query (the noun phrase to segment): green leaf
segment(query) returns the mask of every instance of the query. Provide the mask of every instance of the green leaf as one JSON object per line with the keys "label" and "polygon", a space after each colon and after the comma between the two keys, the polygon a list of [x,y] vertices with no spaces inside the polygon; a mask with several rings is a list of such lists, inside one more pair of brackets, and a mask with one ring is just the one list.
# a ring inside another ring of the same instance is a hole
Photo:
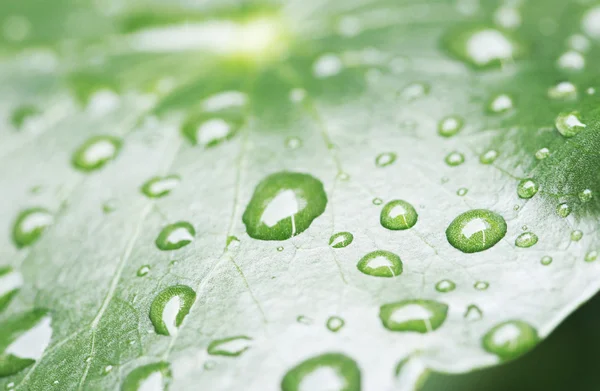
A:
{"label": "green leaf", "polygon": [[600,7],[589,2],[542,1],[514,2],[361,0],[162,2],[4,0],[0,5],[0,149],[2,201],[0,213],[0,387],[18,390],[113,390],[117,389],[304,390],[325,386],[340,391],[411,389],[422,386],[431,371],[461,373],[518,358],[535,347],[568,315],[600,289],[598,218],[600,214],[600,72]]}

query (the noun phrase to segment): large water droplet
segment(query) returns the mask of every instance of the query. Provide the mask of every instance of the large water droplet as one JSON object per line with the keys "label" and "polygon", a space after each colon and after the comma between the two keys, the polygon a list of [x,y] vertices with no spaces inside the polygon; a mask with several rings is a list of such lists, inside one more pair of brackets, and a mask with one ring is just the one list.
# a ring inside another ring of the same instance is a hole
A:
{"label": "large water droplet", "polygon": [[82,171],[89,172],[100,169],[110,161],[116,158],[122,146],[122,140],[116,137],[105,135],[101,135],[92,137],[82,144],[75,152],[72,157],[72,163],[74,167]]}
{"label": "large water droplet", "polygon": [[179,184],[180,180],[179,176],[175,175],[167,175],[169,176],[161,177],[157,176],[150,179],[143,184],[141,188],[142,193],[151,198],[158,198],[163,197],[167,195]]}
{"label": "large water droplet", "polygon": [[213,355],[218,355],[225,356],[236,357],[240,355],[250,348],[252,343],[252,339],[246,336],[235,336],[226,338],[215,340],[210,343],[207,348],[208,354]]}
{"label": "large water droplet", "polygon": [[179,249],[187,245],[193,241],[196,232],[194,228],[190,223],[181,221],[168,225],[163,228],[155,241],[156,246],[161,250],[166,251]]}
{"label": "large water droplet", "polygon": [[552,257],[548,256],[543,256],[540,261],[541,264],[545,266],[547,266],[551,264],[553,260]]}
{"label": "large water droplet", "polygon": [[499,324],[488,331],[484,336],[482,340],[482,346],[488,352],[494,354],[504,361],[514,359],[520,356],[533,348],[538,343],[539,339],[536,329],[527,323],[517,320],[511,320]]}
{"label": "large water droplet", "polygon": [[355,361],[346,355],[339,353],[326,353],[305,360],[288,371],[282,379],[281,386],[281,391],[361,391],[361,373],[359,368]]}
{"label": "large water droplet", "polygon": [[520,198],[525,199],[529,199],[533,197],[538,191],[539,187],[536,182],[531,179],[524,179],[519,182],[517,189],[517,193]]}
{"label": "large water droplet", "polygon": [[317,217],[324,212],[327,200],[323,185],[319,180],[307,174],[288,172],[280,172],[268,176],[258,184],[250,201],[247,206],[242,218],[249,236],[256,239],[265,240],[286,240],[305,231]]}
{"label": "large water droplet", "polygon": [[517,247],[526,248],[530,247],[534,245],[538,242],[538,238],[537,235],[531,232],[525,232],[518,236],[515,241],[515,244]]}
{"label": "large water droplet", "polygon": [[427,333],[436,330],[443,324],[446,319],[448,310],[448,306],[443,303],[431,300],[420,300],[408,300],[386,304],[381,306],[379,316],[385,328],[392,331],[398,331],[402,332],[407,331],[422,333]]}
{"label": "large water droplet", "polygon": [[499,67],[505,61],[511,61],[521,54],[521,49],[517,43],[505,33],[496,28],[483,27],[477,28],[469,27],[454,30],[444,38],[444,46],[451,55],[476,68],[484,68]]}
{"label": "large water droplet", "polygon": [[165,289],[156,296],[151,305],[149,316],[157,334],[167,335],[176,335],[177,329],[182,323],[185,317],[189,312],[196,299],[196,292],[191,288],[184,285],[176,285]]}
{"label": "large water droplet", "polygon": [[331,236],[329,241],[329,245],[334,248],[343,248],[351,244],[353,240],[353,235],[349,232],[340,232]]}
{"label": "large water droplet", "polygon": [[13,224],[12,237],[15,244],[18,248],[21,248],[29,246],[35,243],[41,236],[44,231],[53,221],[53,216],[49,211],[43,208],[36,207],[21,211]]}
{"label": "large water droplet", "polygon": [[121,386],[121,391],[166,391],[171,375],[171,371],[167,362],[158,362],[139,367],[131,371],[126,377]]}
{"label": "large water droplet", "polygon": [[557,204],[556,213],[561,217],[566,218],[571,212],[571,208],[568,204],[563,202],[558,205]]}
{"label": "large water droplet", "polygon": [[576,242],[582,239],[583,235],[583,232],[580,230],[574,230],[573,232],[572,230],[570,237],[572,241]]}
{"label": "large water droplet", "polygon": [[373,276],[390,278],[391,277],[399,276],[403,270],[403,264],[399,256],[390,252],[382,250],[378,250],[367,254],[358,262],[357,266],[358,270],[365,274]]}
{"label": "large water droplet", "polygon": [[448,241],[452,246],[465,253],[473,253],[483,251],[492,247],[500,241],[505,235],[507,230],[507,226],[503,217],[496,213],[482,209],[475,209],[463,213],[457,217],[451,222],[446,231],[446,236]]}
{"label": "large water droplet", "polygon": [[550,152],[549,149],[544,147],[544,148],[539,149],[535,154],[536,159],[538,160],[542,160],[547,158],[550,156]]}
{"label": "large water droplet", "polygon": [[480,162],[480,163],[488,165],[493,163],[497,158],[499,153],[495,150],[488,150],[481,154],[479,158]]}
{"label": "large water droplet", "polygon": [[560,113],[556,119],[555,124],[557,129],[563,136],[568,138],[576,135],[586,128],[586,124],[582,123],[580,119],[580,114],[576,111],[568,112]]}
{"label": "large water droplet", "polygon": [[405,230],[411,228],[417,223],[418,215],[414,207],[409,203],[403,200],[393,200],[386,204],[382,210],[380,216],[380,222],[383,227],[392,230]]}

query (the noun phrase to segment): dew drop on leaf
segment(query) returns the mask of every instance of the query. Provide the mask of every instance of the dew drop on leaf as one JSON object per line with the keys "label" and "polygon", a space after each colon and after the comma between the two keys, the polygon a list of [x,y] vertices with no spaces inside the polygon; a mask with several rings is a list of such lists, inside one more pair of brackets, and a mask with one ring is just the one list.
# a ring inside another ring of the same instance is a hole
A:
{"label": "dew drop on leaf", "polygon": [[330,237],[329,244],[331,247],[336,248],[342,248],[346,247],[351,244],[354,238],[352,234],[349,232],[338,232]]}
{"label": "dew drop on leaf", "polygon": [[582,54],[573,50],[571,50],[564,53],[558,58],[557,63],[558,67],[565,70],[578,71],[582,70],[585,66],[585,59]]}
{"label": "dew drop on leaf", "polygon": [[489,283],[485,281],[478,281],[474,284],[474,288],[481,291],[483,290],[487,290],[488,286],[489,288]]}
{"label": "dew drop on leaf", "polygon": [[305,360],[287,371],[281,382],[281,391],[288,391],[321,390],[344,391],[362,391],[361,378],[361,372],[355,361],[346,355],[339,353],[325,353]]}
{"label": "dew drop on leaf", "polygon": [[446,304],[436,301],[430,300],[407,300],[381,305],[379,315],[384,327],[390,331],[428,333],[433,331],[441,327],[447,317],[448,307]]}
{"label": "dew drop on leaf", "polygon": [[572,231],[570,236],[571,240],[572,241],[576,242],[582,239],[583,235],[583,232],[579,230],[576,230]]}
{"label": "dew drop on leaf", "polygon": [[110,373],[112,371],[113,367],[112,365],[108,365],[103,368],[103,373],[106,374]]}
{"label": "dew drop on leaf", "polygon": [[242,219],[249,236],[255,239],[264,240],[285,240],[303,232],[310,227],[311,223],[324,212],[328,200],[321,181],[308,174],[289,172],[280,172],[268,176],[258,184],[244,212]]}
{"label": "dew drop on leaf", "polygon": [[576,86],[569,82],[562,82],[548,89],[548,96],[553,99],[571,99],[577,97],[577,91]]}
{"label": "dew drop on leaf", "polygon": [[13,224],[12,235],[13,241],[18,248],[21,248],[29,246],[39,240],[45,229],[53,223],[53,215],[46,209],[39,207],[35,207],[33,208],[25,209],[19,213]]}
{"label": "dew drop on leaf", "polygon": [[463,121],[461,117],[455,116],[450,116],[441,120],[438,125],[438,134],[444,137],[451,137],[457,134],[461,130],[463,126]]}
{"label": "dew drop on leaf", "polygon": [[326,323],[326,326],[330,331],[335,332],[339,331],[345,324],[345,321],[340,317],[336,316],[332,316],[330,317],[329,317]]}
{"label": "dew drop on leaf", "polygon": [[226,338],[214,340],[208,345],[207,350],[208,354],[213,355],[227,356],[232,357],[236,357],[240,355],[250,348],[252,343],[252,339],[246,336],[235,336]]}
{"label": "dew drop on leaf", "polygon": [[399,276],[403,271],[403,264],[399,256],[388,251],[378,250],[369,253],[362,258],[357,264],[358,270],[367,275],[379,277],[384,277],[389,278]]}
{"label": "dew drop on leaf", "polygon": [[109,200],[104,203],[103,202],[102,209],[103,213],[108,214],[114,212],[117,208],[117,204],[116,200]]}
{"label": "dew drop on leaf", "polygon": [[181,221],[166,226],[162,229],[155,241],[157,248],[163,251],[166,251],[179,249],[191,243],[194,239],[195,233],[196,233],[194,228],[190,223]]}
{"label": "dew drop on leaf", "polygon": [[151,269],[149,265],[143,265],[138,269],[137,273],[136,273],[138,277],[142,277],[147,275]]}
{"label": "dew drop on leaf", "polygon": [[590,189],[586,189],[581,192],[578,195],[579,200],[583,203],[589,202],[593,197],[593,193]]}
{"label": "dew drop on leaf", "polygon": [[568,204],[563,202],[557,205],[556,212],[558,216],[565,218],[571,213],[571,208]]}
{"label": "dew drop on leaf", "polygon": [[428,94],[430,88],[429,85],[422,83],[411,83],[404,88],[399,94],[400,97],[405,100],[410,101],[417,99],[427,94]]}
{"label": "dew drop on leaf", "polygon": [[465,320],[466,320],[471,322],[480,320],[483,318],[483,314],[482,310],[476,305],[472,304],[467,307],[467,308],[463,316]]}
{"label": "dew drop on leaf", "polygon": [[384,201],[380,198],[377,197],[373,199],[372,202],[375,205],[381,205],[383,202]]}
{"label": "dew drop on leaf", "polygon": [[498,114],[507,112],[513,108],[513,101],[510,96],[505,94],[501,94],[493,98],[491,102],[489,103],[488,110],[493,113],[498,113]]}
{"label": "dew drop on leaf", "polygon": [[191,288],[184,285],[176,285],[165,289],[156,296],[151,305],[149,316],[157,334],[169,336],[177,334],[177,329],[182,323],[189,312],[196,299],[196,292]]}
{"label": "dew drop on leaf", "polygon": [[486,27],[473,28],[472,26],[465,28],[460,28],[450,32],[444,37],[443,44],[444,48],[453,56],[473,67],[479,69],[500,67],[504,61],[512,60],[521,54],[521,50],[514,40],[507,34],[498,29]]}
{"label": "dew drop on leaf", "polygon": [[445,159],[446,164],[450,166],[456,166],[460,165],[464,163],[465,159],[463,154],[459,152],[453,151],[446,156]]}
{"label": "dew drop on leaf", "polygon": [[380,222],[383,227],[392,230],[405,230],[411,228],[417,223],[418,215],[414,207],[409,203],[403,200],[394,200],[387,203],[383,208],[380,215]]}
{"label": "dew drop on leaf", "polygon": [[507,226],[503,217],[496,213],[482,209],[475,209],[463,213],[457,217],[451,222],[446,231],[446,236],[448,241],[452,246],[465,253],[473,253],[483,251],[492,247],[500,241],[505,235],[507,230]]}
{"label": "dew drop on leaf", "polygon": [[394,163],[397,157],[396,153],[390,152],[389,153],[385,153],[379,154],[376,158],[375,163],[377,167],[385,167],[390,165]]}
{"label": "dew drop on leaf", "polygon": [[576,111],[571,112],[565,112],[558,115],[555,121],[555,125],[560,134],[568,138],[572,137],[576,135],[586,128],[585,124],[581,122],[579,113]]}
{"label": "dew drop on leaf", "polygon": [[499,324],[488,331],[482,338],[482,345],[484,350],[497,356],[503,361],[510,360],[518,357],[530,350],[537,345],[539,338],[536,329],[527,323],[517,320],[511,320]]}
{"label": "dew drop on leaf", "polygon": [[547,266],[551,264],[553,260],[552,257],[548,256],[543,256],[540,261],[541,264],[545,266]]}
{"label": "dew drop on leaf", "polygon": [[468,193],[468,189],[466,188],[460,188],[458,189],[456,194],[459,196],[464,196]]}
{"label": "dew drop on leaf", "polygon": [[595,250],[591,250],[593,251],[589,251],[585,256],[584,260],[587,262],[591,262],[595,261],[598,257],[598,252]]}
{"label": "dew drop on leaf", "polygon": [[242,122],[237,116],[227,117],[215,116],[214,114],[208,115],[203,113],[199,116],[192,116],[186,120],[181,129],[182,134],[189,140],[192,145],[200,145],[208,148],[213,147],[223,142],[232,138],[237,132],[241,126]]}
{"label": "dew drop on leaf", "polygon": [[139,367],[131,371],[125,378],[121,386],[121,391],[144,391],[148,390],[157,391],[166,391],[171,375],[169,364],[165,362],[157,362]]}
{"label": "dew drop on leaf", "polygon": [[485,164],[487,165],[491,164],[496,160],[498,156],[498,152],[495,150],[488,150],[481,154],[479,158],[481,164]]}
{"label": "dew drop on leaf", "polygon": [[529,199],[533,197],[538,191],[539,187],[535,181],[531,179],[522,179],[517,186],[517,193],[520,198],[525,199]]}
{"label": "dew drop on leaf", "polygon": [[85,172],[89,172],[100,169],[110,161],[116,158],[122,146],[122,140],[116,137],[105,135],[101,135],[92,137],[82,144],[74,153],[72,157],[72,164],[78,169]]}
{"label": "dew drop on leaf", "polygon": [[518,236],[515,241],[515,244],[517,247],[524,248],[532,247],[534,245],[538,242],[538,238],[537,235],[531,232],[525,232]]}
{"label": "dew drop on leaf", "polygon": [[277,249],[277,251],[282,252],[284,249],[284,247],[282,246],[278,246]]}
{"label": "dew drop on leaf", "polygon": [[163,197],[167,195],[179,184],[180,180],[179,176],[175,175],[170,175],[162,177],[155,177],[150,179],[143,184],[141,188],[142,193],[151,198],[158,198]]}
{"label": "dew drop on leaf", "polygon": [[550,152],[549,149],[544,147],[544,148],[539,149],[535,154],[536,159],[538,160],[542,160],[547,158],[550,156]]}
{"label": "dew drop on leaf", "polygon": [[436,283],[435,288],[438,292],[445,293],[453,291],[456,287],[456,285],[453,281],[446,279],[445,279]]}

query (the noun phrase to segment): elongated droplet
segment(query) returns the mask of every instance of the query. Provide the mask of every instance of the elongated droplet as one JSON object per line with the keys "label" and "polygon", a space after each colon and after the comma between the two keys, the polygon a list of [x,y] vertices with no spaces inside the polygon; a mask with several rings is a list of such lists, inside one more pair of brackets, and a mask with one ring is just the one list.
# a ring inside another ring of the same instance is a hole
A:
{"label": "elongated droplet", "polygon": [[163,177],[154,177],[144,183],[141,188],[142,193],[151,198],[158,198],[163,197],[169,194],[180,182],[180,178],[176,175],[171,175]]}
{"label": "elongated droplet", "polygon": [[595,250],[593,250],[586,253],[584,260],[587,262],[591,262],[595,261],[598,257],[598,252]]}
{"label": "elongated droplet", "polygon": [[31,105],[23,105],[16,108],[12,113],[10,117],[10,121],[14,128],[19,130],[26,127],[27,123],[38,117],[41,113],[40,109],[35,106]]}
{"label": "elongated droplet", "polygon": [[519,182],[517,188],[517,192],[519,197],[523,199],[529,199],[533,197],[538,191],[539,187],[536,182],[531,179],[524,179]]}
{"label": "elongated droplet", "polygon": [[488,110],[489,112],[498,114],[507,112],[513,108],[513,101],[510,95],[502,94],[497,96],[492,99],[488,106]]}
{"label": "elongated droplet", "polygon": [[362,391],[361,378],[361,372],[355,361],[346,355],[339,353],[326,353],[308,359],[300,363],[288,371],[284,376],[281,383],[281,391]]}
{"label": "elongated droplet", "polygon": [[391,331],[427,333],[435,330],[442,326],[447,317],[448,305],[437,301],[429,300],[418,300],[407,300],[386,304],[381,306],[379,316],[385,328]]}
{"label": "elongated droplet", "polygon": [[588,189],[584,189],[586,190],[581,191],[578,195],[579,200],[583,203],[587,203],[588,202],[593,198],[593,194],[592,190]]}
{"label": "elongated droplet", "polygon": [[330,331],[335,332],[339,331],[345,324],[345,322],[341,317],[335,316],[330,316],[327,321],[326,326]]}
{"label": "elongated droplet", "polygon": [[18,248],[21,248],[29,246],[35,243],[41,236],[47,227],[53,223],[53,216],[47,209],[36,207],[21,211],[13,224],[12,236],[15,244]]}
{"label": "elongated droplet", "polygon": [[539,160],[543,160],[549,157],[550,155],[550,151],[549,149],[544,147],[544,148],[539,149],[535,154],[536,159]]}
{"label": "elongated droplet", "polygon": [[207,349],[208,354],[213,355],[218,355],[225,356],[236,357],[240,355],[250,348],[252,343],[252,339],[246,336],[235,336],[222,339],[215,340],[210,343]]}
{"label": "elongated droplet", "polygon": [[121,386],[121,391],[166,391],[171,375],[169,364],[166,362],[158,362],[139,367],[131,371],[126,377]]}
{"label": "elongated droplet", "polygon": [[196,292],[191,288],[184,285],[176,285],[165,289],[159,293],[153,301],[151,306],[149,315],[150,319],[153,324],[157,334],[167,335],[172,335],[176,334],[177,330],[189,312],[196,298]]}
{"label": "elongated droplet", "polygon": [[463,213],[457,217],[451,222],[446,231],[446,236],[448,241],[452,246],[465,253],[472,253],[484,251],[492,247],[500,241],[506,234],[507,230],[507,226],[503,217],[496,213],[482,209],[475,209]]}
{"label": "elongated droplet", "polygon": [[556,119],[555,124],[557,129],[563,136],[568,138],[573,137],[579,133],[586,128],[586,124],[581,122],[579,111],[560,113]]}
{"label": "elongated droplet", "polygon": [[191,243],[194,239],[195,233],[196,233],[194,228],[189,222],[176,222],[176,223],[168,225],[163,228],[155,241],[156,246],[161,250],[166,251],[179,249]]}
{"label": "elongated droplet", "polygon": [[436,283],[435,288],[438,292],[445,293],[453,291],[456,287],[456,285],[453,281],[446,279],[445,279]]}
{"label": "elongated droplet", "polygon": [[483,164],[487,165],[491,164],[496,160],[498,156],[498,152],[495,150],[488,150],[480,155],[479,159],[481,164]]}
{"label": "elongated droplet", "polygon": [[201,114],[188,118],[181,129],[183,135],[194,145],[200,145],[208,148],[213,147],[235,136],[242,124],[242,120],[238,116],[228,117],[216,117],[212,115]]}
{"label": "elongated droplet", "polygon": [[418,215],[414,207],[409,203],[403,200],[393,200],[386,204],[382,210],[380,216],[380,222],[383,227],[392,230],[405,230],[411,228],[417,223]]}
{"label": "elongated droplet", "polygon": [[14,297],[18,292],[23,283],[23,280],[21,274],[16,272],[10,267],[0,267],[0,312],[2,312],[10,303]]}
{"label": "elongated droplet", "polygon": [[365,274],[378,277],[385,277],[389,278],[399,276],[403,270],[403,265],[399,256],[390,252],[382,250],[378,250],[367,254],[358,262],[357,266],[358,270]]}
{"label": "elongated droplet", "polygon": [[375,162],[377,167],[385,167],[390,165],[394,163],[397,157],[398,156],[394,153],[390,152],[391,153],[383,153],[377,156]]}
{"label": "elongated droplet", "polygon": [[91,137],[77,149],[73,155],[72,162],[75,168],[85,172],[89,172],[100,169],[110,161],[116,158],[122,146],[122,140],[116,137],[105,135]]}
{"label": "elongated droplet", "polygon": [[477,281],[474,285],[474,287],[475,289],[483,291],[483,290],[487,290],[489,286],[489,283],[485,281]]}
{"label": "elongated droplet", "polygon": [[482,346],[488,352],[496,355],[503,361],[515,359],[533,348],[539,342],[539,338],[536,329],[527,323],[519,320],[511,320],[499,324],[488,331],[484,336],[482,340]]}
{"label": "elongated droplet", "polygon": [[268,176],[258,184],[251,199],[246,208],[242,218],[249,236],[255,239],[264,240],[285,240],[303,232],[310,227],[311,223],[324,212],[327,200],[323,185],[319,180],[307,174],[288,172],[280,172]]}
{"label": "elongated droplet", "polygon": [[202,103],[202,109],[207,112],[215,112],[235,108],[240,108],[244,106],[247,102],[247,97],[244,93],[237,91],[224,91],[211,96],[205,99]]}
{"label": "elongated droplet", "polygon": [[525,232],[518,236],[515,241],[515,244],[517,247],[526,248],[530,247],[534,245],[538,242],[538,238],[537,235],[531,232]]}
{"label": "elongated droplet", "polygon": [[349,232],[340,232],[331,236],[329,241],[329,245],[334,248],[343,248],[351,244],[354,238],[352,234]]}

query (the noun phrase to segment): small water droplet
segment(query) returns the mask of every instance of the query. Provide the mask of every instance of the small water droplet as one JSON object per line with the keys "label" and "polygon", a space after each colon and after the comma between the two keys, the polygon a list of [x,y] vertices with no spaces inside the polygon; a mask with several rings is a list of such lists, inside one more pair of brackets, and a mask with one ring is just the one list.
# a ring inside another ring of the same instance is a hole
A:
{"label": "small water droplet", "polygon": [[11,383],[7,383],[6,388],[9,389],[13,388],[15,385],[15,383],[13,382],[9,382]]}
{"label": "small water droplet", "polygon": [[582,239],[583,237],[583,232],[579,230],[576,230],[572,231],[570,236],[571,240],[572,241],[576,242]]}
{"label": "small water droplet", "polygon": [[460,196],[464,196],[468,193],[468,189],[466,188],[459,188],[457,191],[457,195]]}
{"label": "small water droplet", "polygon": [[548,256],[543,256],[540,261],[541,264],[545,266],[547,266],[551,264],[553,260],[552,257]]}
{"label": "small water droplet", "polygon": [[428,84],[422,83],[411,83],[404,88],[399,94],[400,98],[408,101],[412,101],[417,99],[428,94],[430,88]]}
{"label": "small water droplet", "polygon": [[203,366],[204,369],[209,371],[214,369],[215,368],[217,364],[216,362],[212,360],[209,360],[205,362]]}
{"label": "small water droplet", "polygon": [[379,198],[374,198],[372,201],[373,204],[376,205],[381,205],[383,202],[383,200]]}
{"label": "small water droplet", "polygon": [[305,325],[309,325],[313,323],[313,320],[310,318],[304,315],[298,315],[296,319],[297,322]]}
{"label": "small water droplet", "polygon": [[329,244],[331,247],[336,248],[343,248],[351,244],[354,238],[352,234],[349,232],[338,232],[330,237]]}
{"label": "small water droplet", "polygon": [[585,261],[587,262],[591,262],[595,261],[598,257],[598,252],[594,250],[590,251],[585,255]]}
{"label": "small water droplet", "polygon": [[455,151],[453,151],[446,156],[445,159],[446,164],[450,166],[457,166],[462,164],[465,160],[465,158],[463,154],[459,152]]}
{"label": "small water droplet", "polygon": [[582,54],[573,50],[571,50],[564,53],[559,57],[557,61],[558,67],[562,69],[569,70],[577,71],[582,70],[585,66],[585,59]]}
{"label": "small water droplet", "polygon": [[548,148],[540,148],[535,154],[536,159],[538,160],[542,160],[547,158],[550,156],[550,152]]}
{"label": "small water droplet", "polygon": [[181,221],[166,226],[162,229],[155,241],[156,246],[163,251],[177,250],[191,243],[194,239],[196,233],[194,227],[188,222]]}
{"label": "small water droplet", "polygon": [[25,209],[19,213],[13,224],[12,235],[13,241],[17,248],[21,248],[33,245],[37,241],[38,241],[45,230],[52,224],[54,219],[52,214],[46,209],[39,207],[35,207],[33,208]]}
{"label": "small water droplet", "polygon": [[548,96],[553,99],[574,99],[577,95],[577,90],[574,84],[567,82],[562,82],[548,89]]}
{"label": "small water droplet", "polygon": [[175,285],[165,289],[158,294],[153,301],[151,306],[149,316],[152,323],[157,334],[169,336],[177,334],[177,329],[182,323],[189,312],[196,299],[196,292],[191,288],[184,285]]}
{"label": "small water droplet", "polygon": [[252,339],[246,336],[235,336],[226,338],[214,340],[208,345],[207,350],[208,354],[213,355],[235,357],[239,356],[250,348],[252,344]]}
{"label": "small water droplet", "polygon": [[491,164],[496,160],[498,156],[498,152],[495,150],[488,150],[481,154],[479,158],[481,164],[487,164],[485,165]]}
{"label": "small water droplet", "polygon": [[150,179],[143,184],[141,188],[142,193],[151,198],[158,198],[163,197],[167,195],[179,184],[180,180],[179,176],[175,175],[170,175],[162,177],[157,176]]}
{"label": "small water droplet", "polygon": [[593,198],[593,194],[592,190],[588,189],[586,189],[581,192],[578,195],[579,200],[583,203],[587,203],[588,202]]}
{"label": "small water droplet", "polygon": [[389,278],[399,276],[403,271],[403,264],[399,256],[388,251],[378,250],[369,253],[362,258],[357,264],[358,270],[367,275],[379,277],[384,277]]}
{"label": "small water droplet", "polygon": [[72,157],[72,163],[75,168],[85,172],[89,172],[100,169],[106,165],[110,161],[116,158],[122,146],[122,140],[116,137],[105,135],[92,137],[82,144],[74,153]]}
{"label": "small water droplet", "polygon": [[390,165],[394,163],[397,157],[396,153],[391,152],[389,153],[385,153],[379,154],[376,158],[375,162],[377,167],[385,167]]}
{"label": "small water droplet", "polygon": [[313,67],[313,73],[315,77],[320,79],[327,78],[334,76],[340,73],[343,68],[343,64],[339,56],[329,53],[321,56],[314,62]]}
{"label": "small water droplet", "polygon": [[452,31],[443,38],[443,47],[453,56],[473,67],[479,69],[500,67],[504,62],[512,60],[519,57],[523,51],[521,46],[511,37],[498,29],[486,27],[472,27],[461,27]]}
{"label": "small water droplet", "polygon": [[482,310],[476,305],[472,304],[467,307],[467,308],[463,316],[465,320],[469,321],[470,322],[481,320],[483,318],[483,314]]}
{"label": "small water droplet", "polygon": [[566,203],[564,202],[557,205],[556,212],[558,216],[565,218],[571,213],[571,207]]}
{"label": "small water droplet", "polygon": [[307,94],[305,89],[300,88],[295,88],[290,91],[289,96],[290,101],[296,103],[302,102],[306,97]]}
{"label": "small water droplet", "polygon": [[361,373],[359,368],[355,361],[346,355],[339,353],[325,353],[305,360],[295,366],[286,372],[281,382],[281,391],[320,390],[361,391]]}
{"label": "small water droplet", "polygon": [[285,144],[287,148],[294,150],[300,148],[302,145],[302,141],[300,138],[296,137],[289,137],[285,140]]}
{"label": "small water droplet", "polygon": [[568,138],[576,135],[586,128],[585,124],[581,122],[580,115],[578,112],[575,111],[571,112],[566,112],[560,113],[556,119],[555,124],[556,128],[563,136]]}
{"label": "small water droplet", "polygon": [[414,207],[409,203],[403,200],[394,200],[387,203],[382,210],[380,216],[380,222],[383,227],[392,230],[405,230],[411,228],[417,223],[418,215]]}
{"label": "small water droplet", "polygon": [[345,325],[345,321],[340,317],[336,316],[332,316],[330,317],[329,317],[326,323],[326,327],[331,331],[333,332],[337,332]]}
{"label": "small water droplet", "polygon": [[522,248],[526,248],[530,247],[534,245],[538,242],[538,238],[537,235],[531,232],[525,232],[518,236],[515,241],[515,245],[518,247]]}
{"label": "small water droplet", "polygon": [[103,372],[105,374],[107,374],[112,371],[113,367],[112,365],[108,365],[104,367]]}
{"label": "small water droplet", "polygon": [[448,116],[440,121],[438,125],[438,134],[444,137],[451,137],[457,134],[461,130],[463,126],[463,121],[461,117],[455,116]]}
{"label": "small water droplet", "polygon": [[158,391],[165,391],[168,382],[171,377],[171,371],[167,362],[157,362],[139,367],[131,371],[126,377],[121,386],[121,391],[143,391],[147,390]]}
{"label": "small water droplet", "polygon": [[496,213],[482,209],[475,209],[463,213],[454,219],[449,225],[446,231],[446,236],[449,243],[457,249],[465,253],[473,253],[483,251],[492,247],[500,241],[505,235],[507,230],[507,226],[503,217]]}
{"label": "small water droplet", "polygon": [[504,113],[512,109],[514,104],[512,99],[509,95],[505,94],[501,94],[493,98],[488,106],[488,110],[493,113]]}
{"label": "small water droplet", "polygon": [[517,320],[511,320],[496,325],[485,334],[482,339],[482,346],[488,352],[497,356],[503,361],[514,359],[520,356],[533,348],[539,342],[539,338],[536,329],[527,323]]}
{"label": "small water droplet", "polygon": [[539,187],[536,182],[531,179],[524,179],[519,182],[517,189],[517,193],[520,198],[525,199],[529,199],[533,197],[538,191]]}
{"label": "small water droplet", "polygon": [[280,252],[281,252],[285,249],[284,248],[283,246],[279,246],[278,248],[277,246],[277,251]]}
{"label": "small water droplet", "polygon": [[488,289],[489,285],[489,283],[485,281],[478,281],[474,284],[474,288],[481,291],[486,290]]}
{"label": "small water droplet", "polygon": [[456,287],[456,285],[453,281],[446,279],[445,279],[436,283],[435,288],[438,292],[445,293],[453,291]]}
{"label": "small water droplet", "polygon": [[108,214],[114,212],[117,208],[117,201],[113,199],[107,201],[102,205],[102,209],[103,213]]}
{"label": "small water droplet", "polygon": [[339,179],[341,181],[347,181],[350,177],[347,173],[341,172],[340,171],[337,175],[337,179]]}
{"label": "small water droplet", "polygon": [[446,319],[448,310],[448,306],[443,303],[431,300],[406,300],[393,303],[385,304],[381,306],[379,316],[385,328],[391,331],[427,333],[436,330],[443,324]]}
{"label": "small water droplet", "polygon": [[137,276],[140,277],[146,276],[150,271],[150,269],[151,269],[149,265],[142,265],[137,271]]}

